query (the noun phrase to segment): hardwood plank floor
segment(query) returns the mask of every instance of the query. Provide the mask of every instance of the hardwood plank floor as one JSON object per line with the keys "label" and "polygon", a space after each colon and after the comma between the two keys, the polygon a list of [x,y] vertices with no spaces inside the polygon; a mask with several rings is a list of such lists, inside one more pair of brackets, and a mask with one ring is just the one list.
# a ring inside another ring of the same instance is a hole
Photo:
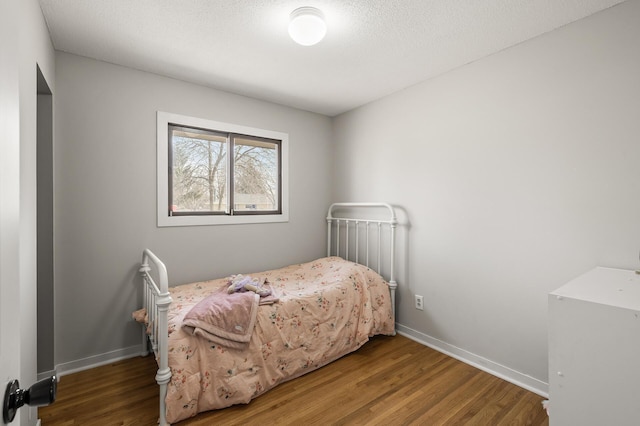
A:
{"label": "hardwood plank floor", "polygon": [[[548,425],[548,419],[541,405],[541,397],[399,335],[393,337],[377,336],[357,351],[305,376],[282,384],[247,404],[201,414],[178,425],[250,425],[254,424],[305,425]],[[43,426],[72,425],[151,425],[157,424],[158,390],[154,377],[157,367],[152,356],[131,359],[62,377],[59,384],[57,401],[53,405],[38,409]]]}

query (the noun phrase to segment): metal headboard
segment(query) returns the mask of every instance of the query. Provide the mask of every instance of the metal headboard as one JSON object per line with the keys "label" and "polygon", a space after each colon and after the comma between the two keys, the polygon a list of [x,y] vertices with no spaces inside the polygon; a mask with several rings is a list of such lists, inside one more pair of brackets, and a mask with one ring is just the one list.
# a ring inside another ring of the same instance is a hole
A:
{"label": "metal headboard", "polygon": [[[354,262],[362,264],[381,273],[386,263],[389,269],[389,285],[393,312],[395,318],[395,292],[397,288],[397,283],[395,279],[395,260],[396,256],[395,233],[398,222],[394,208],[389,203],[371,202],[365,203],[334,203],[329,207],[327,217],[327,256],[335,255]],[[381,258],[385,255],[382,242],[383,228],[388,228],[389,240],[388,263]],[[361,213],[371,209],[383,210],[386,216],[382,219],[372,218]],[[334,216],[338,210],[347,211],[347,217]],[[373,247],[375,252],[373,257],[376,261],[375,266],[370,252]],[[365,246],[363,255],[361,251],[361,242],[362,238]],[[341,239],[341,228],[343,235]],[[360,234],[364,232],[364,237]]]}

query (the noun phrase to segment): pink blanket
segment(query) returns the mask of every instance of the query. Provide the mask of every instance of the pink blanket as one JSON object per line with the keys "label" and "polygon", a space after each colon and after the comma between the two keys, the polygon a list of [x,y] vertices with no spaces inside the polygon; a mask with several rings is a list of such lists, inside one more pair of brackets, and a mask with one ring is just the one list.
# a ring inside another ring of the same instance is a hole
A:
{"label": "pink blanket", "polygon": [[255,274],[268,280],[270,287],[279,297],[278,303],[258,307],[254,326],[247,346],[241,349],[226,346],[189,333],[182,324],[189,312],[201,301],[220,289],[228,288],[227,279],[188,284],[169,289],[173,300],[169,312],[169,364],[172,375],[166,399],[168,421],[173,423],[203,411],[245,403],[283,382],[314,370],[362,346],[374,334],[393,334],[394,328],[388,285],[378,274],[366,267],[335,257],[330,257],[307,263]]}
{"label": "pink blanket", "polygon": [[[275,303],[279,300],[268,291],[269,296],[263,297],[253,291],[229,293],[226,287],[222,287],[212,293],[197,304],[185,315],[182,326],[188,334],[202,337],[212,342],[231,348],[241,349],[247,347],[254,329],[259,305],[263,305]],[[267,291],[267,286],[260,286]]]}
{"label": "pink blanket", "polygon": [[197,304],[185,315],[182,325],[187,332],[193,335],[200,336],[212,342],[232,348],[242,348],[247,347],[254,329],[259,303],[260,296],[253,292],[233,293],[229,295],[223,286]]}

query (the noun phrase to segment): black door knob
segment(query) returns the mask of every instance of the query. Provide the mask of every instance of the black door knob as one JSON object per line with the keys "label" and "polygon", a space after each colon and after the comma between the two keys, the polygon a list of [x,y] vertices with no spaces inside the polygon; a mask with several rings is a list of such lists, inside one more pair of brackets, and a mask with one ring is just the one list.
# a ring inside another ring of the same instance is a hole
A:
{"label": "black door knob", "polygon": [[4,398],[3,411],[3,419],[6,424],[12,422],[18,409],[25,404],[35,407],[49,405],[55,401],[57,390],[57,380],[55,375],[51,377],[38,381],[27,390],[20,389],[18,380],[11,381],[7,386]]}

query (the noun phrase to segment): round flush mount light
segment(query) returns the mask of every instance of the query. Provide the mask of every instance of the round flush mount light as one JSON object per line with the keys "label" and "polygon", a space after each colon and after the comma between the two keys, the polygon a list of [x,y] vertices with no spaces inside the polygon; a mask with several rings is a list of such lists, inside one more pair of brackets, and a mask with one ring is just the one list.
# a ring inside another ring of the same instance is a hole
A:
{"label": "round flush mount light", "polygon": [[294,41],[299,44],[305,46],[310,46],[316,44],[322,40],[326,34],[327,29],[322,12],[314,7],[301,7],[290,13],[290,22],[288,30],[289,34]]}

